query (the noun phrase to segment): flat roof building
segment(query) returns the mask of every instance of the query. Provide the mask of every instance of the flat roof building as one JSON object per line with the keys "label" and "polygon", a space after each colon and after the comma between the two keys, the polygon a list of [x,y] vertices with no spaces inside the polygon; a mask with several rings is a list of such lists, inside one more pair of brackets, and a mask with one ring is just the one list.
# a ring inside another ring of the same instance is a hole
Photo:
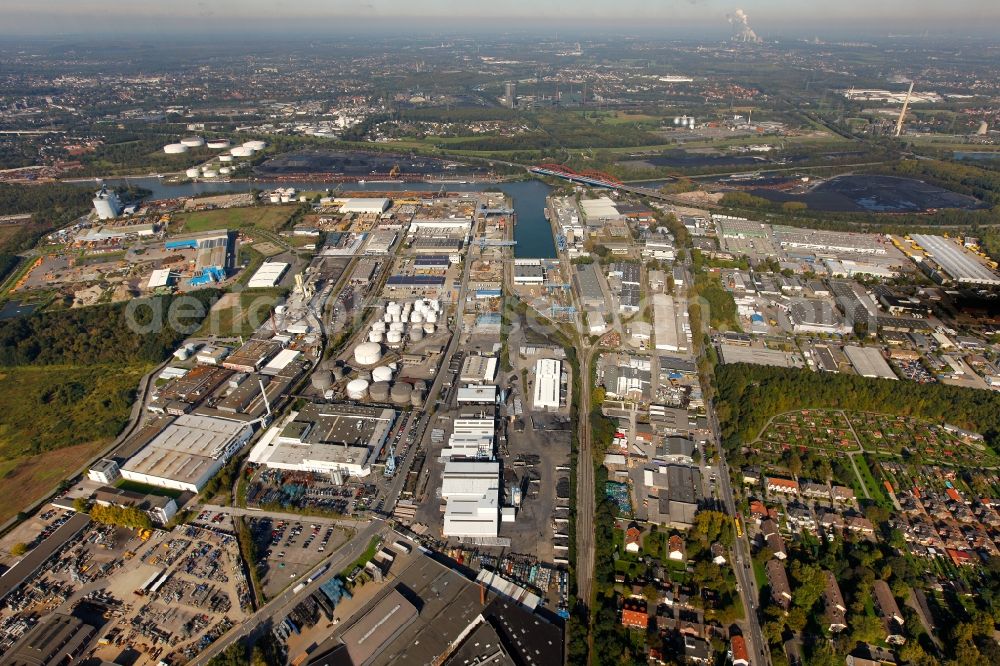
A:
{"label": "flat roof building", "polygon": [[333,203],[340,204],[340,213],[380,214],[389,209],[391,205],[391,200],[387,198],[336,198]]}
{"label": "flat roof building", "polygon": [[979,260],[968,250],[951,239],[933,235],[917,234],[912,237],[954,281],[963,284],[973,284],[995,286],[1000,285],[1000,277]]}
{"label": "flat roof building", "polygon": [[559,408],[560,404],[561,372],[561,362],[554,359],[540,359],[536,362],[534,378],[534,394],[533,405],[535,409],[541,409],[554,410]]}
{"label": "flat roof building", "polygon": [[497,359],[495,356],[467,355],[464,360],[460,375],[460,381],[469,383],[492,382],[495,380],[497,371]]}
{"label": "flat roof building", "polygon": [[0,661],[3,666],[61,666],[67,663],[75,663],[90,643],[96,632],[96,628],[71,615],[58,612],[46,615],[13,645]]}
{"label": "flat roof building", "polygon": [[291,413],[291,419],[271,427],[253,448],[249,460],[254,463],[285,470],[364,477],[371,473],[371,462],[380,455],[397,415],[393,409],[342,404],[324,404],[308,403],[300,411]]}
{"label": "flat roof building", "polygon": [[499,532],[500,512],[500,480],[501,466],[499,462],[489,461],[452,461],[446,463],[442,478],[441,496],[446,504],[442,535],[450,537],[495,538]]}
{"label": "flat roof building", "polygon": [[247,288],[267,288],[276,286],[280,281],[290,266],[288,263],[280,262],[264,262],[247,283]]}
{"label": "flat roof building", "polygon": [[844,351],[857,373],[863,377],[897,380],[898,378],[878,348],[849,345],[844,347]]}
{"label": "flat roof building", "polygon": [[125,463],[121,470],[123,478],[159,487],[200,492],[211,478],[249,439],[253,431],[252,426],[243,422],[201,415],[185,414],[178,417],[159,434]]}
{"label": "flat roof building", "polygon": [[460,387],[457,392],[457,400],[459,405],[466,404],[496,404],[498,393],[498,387],[494,385],[470,385],[464,387]]}

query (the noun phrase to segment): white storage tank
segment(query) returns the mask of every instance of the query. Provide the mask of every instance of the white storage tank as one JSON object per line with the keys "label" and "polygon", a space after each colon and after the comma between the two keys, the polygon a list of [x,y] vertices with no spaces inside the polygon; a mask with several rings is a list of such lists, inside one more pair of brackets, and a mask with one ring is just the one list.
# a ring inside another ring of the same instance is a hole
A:
{"label": "white storage tank", "polygon": [[417,342],[422,340],[424,335],[423,330],[421,326],[413,326],[410,330],[410,337],[412,341]]}
{"label": "white storage tank", "polygon": [[200,169],[196,168],[191,168],[187,169],[185,173],[188,178],[195,178],[199,177],[200,173]]}
{"label": "white storage tank", "polygon": [[219,175],[218,171],[217,171],[213,169],[209,169],[204,171],[204,177],[209,178],[214,178],[218,176]]}
{"label": "white storage tank", "polygon": [[402,333],[405,329],[405,324],[397,321],[398,322],[392,322],[389,327],[389,330]]}
{"label": "white storage tank", "polygon": [[266,148],[266,142],[258,140],[253,140],[242,143],[242,147],[246,148],[252,151],[260,151]]}
{"label": "white storage tank", "polygon": [[189,137],[185,137],[180,140],[181,144],[190,148],[195,148],[204,146],[205,142],[203,138],[198,136],[193,136]]}
{"label": "white storage tank", "polygon": [[382,321],[377,321],[372,324],[371,330],[381,332],[385,332],[387,328],[386,323]]}
{"label": "white storage tank", "polygon": [[181,143],[171,143],[173,144],[168,144],[163,147],[164,153],[169,154],[180,154],[188,152],[188,147]]}
{"label": "white storage tank", "polygon": [[417,311],[413,311],[410,316],[410,323],[417,324],[422,324],[424,320],[423,315]]}
{"label": "white storage tank", "polygon": [[211,149],[225,149],[230,147],[231,143],[228,139],[212,139],[207,142],[207,147]]}
{"label": "white storage tank", "polygon": [[220,162],[227,163],[231,163],[235,160],[234,159],[233,155],[229,154],[224,154],[219,156],[219,158]]}
{"label": "white storage tank", "polygon": [[229,167],[221,167],[219,170],[219,174],[222,175],[227,175],[231,173],[233,168]]}
{"label": "white storage tank", "polygon": [[376,343],[381,343],[383,340],[383,332],[374,330],[369,332],[368,338],[369,342]]}
{"label": "white storage tank", "polygon": [[372,371],[372,376],[373,380],[378,382],[383,381],[387,382],[391,380],[393,373],[387,366],[379,366]]}
{"label": "white storage tank", "polygon": [[402,339],[402,333],[399,331],[390,330],[386,335],[386,340],[389,345],[397,345],[401,343]]}
{"label": "white storage tank", "polygon": [[391,315],[387,313],[383,316],[383,322],[388,323],[392,322],[392,315]]}
{"label": "white storage tank", "polygon": [[425,316],[425,321],[429,323],[436,323],[438,319],[438,313],[432,310],[427,312]]}
{"label": "white storage tank", "polygon": [[363,400],[367,395],[369,386],[369,382],[363,379],[355,379],[348,383],[346,389],[346,394],[349,399],[356,400]]}
{"label": "white storage tank", "polygon": [[373,365],[378,363],[381,359],[381,347],[378,343],[370,342],[360,344],[355,348],[354,353],[355,361],[361,365]]}
{"label": "white storage tank", "polygon": [[239,146],[231,149],[231,155],[235,157],[251,157],[254,151],[249,148]]}
{"label": "white storage tank", "polygon": [[423,326],[423,330],[425,334],[430,335],[434,333],[436,329],[435,325],[431,323],[425,323]]}

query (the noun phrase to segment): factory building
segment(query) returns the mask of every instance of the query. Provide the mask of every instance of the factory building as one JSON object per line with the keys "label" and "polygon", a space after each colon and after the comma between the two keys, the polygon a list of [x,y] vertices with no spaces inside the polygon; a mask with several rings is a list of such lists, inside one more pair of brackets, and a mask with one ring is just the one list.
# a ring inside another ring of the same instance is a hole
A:
{"label": "factory building", "polygon": [[443,531],[445,537],[495,538],[498,534],[500,518],[500,483],[501,463],[492,461],[482,462],[452,461],[446,463],[442,477],[441,497],[446,503]]}
{"label": "factory building", "polygon": [[328,474],[333,478],[366,477],[371,473],[371,463],[379,457],[397,416],[394,409],[340,404],[317,404],[309,403],[297,412],[293,412],[290,419],[269,429],[254,447],[249,457],[250,462],[277,469]]}
{"label": "factory building", "polygon": [[381,214],[390,208],[391,204],[391,200],[384,198],[336,198],[333,203],[340,204],[340,213]]}
{"label": "factory building", "polygon": [[879,349],[870,347],[861,347],[849,345],[844,347],[844,351],[857,373],[863,377],[897,380],[898,379]]}
{"label": "factory building", "polygon": [[535,409],[557,410],[560,404],[561,370],[561,362],[554,359],[539,359],[536,363],[534,381],[534,395],[533,404]]}
{"label": "factory building", "polygon": [[932,235],[918,234],[913,236],[913,240],[923,248],[930,257],[956,282],[960,284],[968,284],[994,286],[1000,285],[1000,277],[981,262],[974,255],[951,239]]}
{"label": "factory building", "polygon": [[469,355],[464,359],[462,368],[460,374],[460,381],[467,383],[478,383],[485,382],[490,383],[495,380],[497,371],[497,358],[493,356]]}
{"label": "factory building", "polygon": [[159,487],[196,492],[200,492],[211,478],[249,439],[253,431],[252,426],[242,422],[200,415],[186,414],[178,417],[144,447],[124,464],[121,470],[122,478]]}
{"label": "factory building", "polygon": [[491,460],[494,454],[493,448],[494,444],[495,424],[493,418],[456,418],[454,424],[454,430],[449,438],[447,447],[443,448],[439,460],[446,461],[462,458],[472,459]]}
{"label": "factory building", "polygon": [[665,351],[680,352],[688,350],[689,325],[687,321],[688,317],[687,312],[683,312],[679,320],[673,297],[662,293],[653,294],[655,349]]}
{"label": "factory building", "polygon": [[607,223],[621,221],[623,217],[617,208],[613,200],[607,197],[601,197],[597,199],[584,199],[580,201],[580,208],[586,223],[588,227],[600,227]]}
{"label": "factory building", "polygon": [[457,392],[457,400],[459,405],[468,404],[496,404],[498,395],[498,388],[494,385],[470,385],[464,387],[460,387]]}
{"label": "factory building", "polygon": [[110,191],[105,187],[96,193],[93,202],[94,207],[98,218],[102,220],[115,218],[122,213],[123,207],[117,195],[113,190]]}
{"label": "factory building", "polygon": [[585,309],[597,309],[606,306],[606,300],[597,270],[597,264],[580,265],[576,267],[575,277],[581,297],[581,302]]}
{"label": "factory building", "polygon": [[287,271],[290,265],[283,262],[264,262],[251,278],[247,284],[247,288],[266,288],[275,287],[281,280]]}

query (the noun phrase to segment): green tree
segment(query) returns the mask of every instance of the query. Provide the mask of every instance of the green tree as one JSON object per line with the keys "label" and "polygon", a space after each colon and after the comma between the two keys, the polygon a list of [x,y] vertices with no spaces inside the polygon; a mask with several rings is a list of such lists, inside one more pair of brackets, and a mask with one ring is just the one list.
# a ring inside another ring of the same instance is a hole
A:
{"label": "green tree", "polygon": [[20,557],[24,555],[28,552],[28,545],[23,542],[17,542],[11,546],[10,551],[10,555],[14,557]]}

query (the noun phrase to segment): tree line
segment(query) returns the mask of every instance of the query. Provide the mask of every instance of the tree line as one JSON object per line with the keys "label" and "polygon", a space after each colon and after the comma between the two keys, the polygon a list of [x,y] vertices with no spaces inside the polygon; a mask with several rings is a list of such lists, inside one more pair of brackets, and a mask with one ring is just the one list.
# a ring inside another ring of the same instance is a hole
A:
{"label": "tree line", "polygon": [[[217,295],[216,290],[201,290],[181,296],[164,296],[78,309],[37,313],[0,322],[0,366],[43,365],[81,365],[137,363],[160,363],[186,335],[197,328]],[[176,328],[171,322],[171,313],[175,314]]]}
{"label": "tree line", "polygon": [[813,372],[806,370],[744,364],[727,364],[716,367],[715,376],[718,395],[717,411],[727,449],[756,438],[770,417],[790,410],[809,408],[833,408],[851,411],[867,411],[916,417],[939,423],[949,423],[981,433],[992,447],[1000,440],[1000,394],[991,391],[943,385],[864,378],[859,376]]}

